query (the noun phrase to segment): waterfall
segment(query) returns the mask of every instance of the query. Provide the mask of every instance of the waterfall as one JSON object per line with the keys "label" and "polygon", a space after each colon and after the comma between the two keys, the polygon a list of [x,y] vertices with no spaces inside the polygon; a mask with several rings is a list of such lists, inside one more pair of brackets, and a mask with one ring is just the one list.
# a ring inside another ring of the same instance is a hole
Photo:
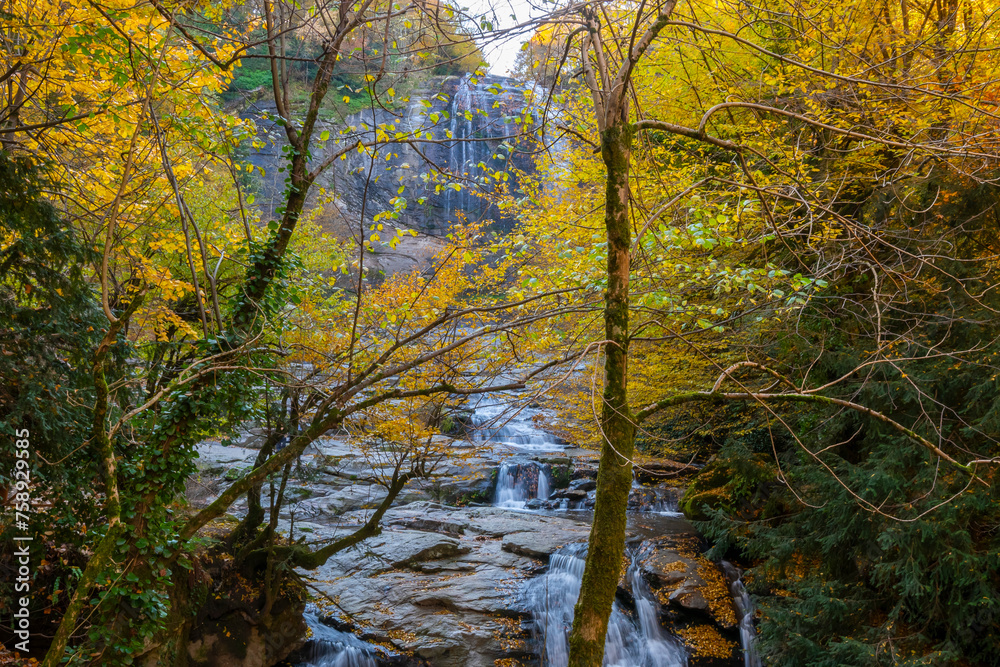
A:
{"label": "waterfall", "polygon": [[628,580],[631,585],[639,624],[640,633],[646,643],[647,664],[653,667],[672,667],[686,665],[686,657],[680,645],[665,634],[660,623],[657,603],[647,581],[643,578],[639,564],[640,560],[640,551],[636,551],[632,556],[627,574]]}
{"label": "waterfall", "polygon": [[[572,626],[574,606],[579,594],[585,562],[586,544],[572,544],[551,555],[547,572],[528,583],[525,593],[526,603],[532,614],[542,667],[567,667],[569,663],[568,635]],[[604,667],[684,667],[687,663],[686,653],[681,645],[664,632],[660,624],[656,601],[639,570],[638,553],[634,551],[627,575],[632,588],[636,606],[637,622],[633,622],[615,601],[610,618],[605,647]]]}
{"label": "waterfall", "polygon": [[470,419],[473,432],[473,438],[476,442],[508,445],[520,450],[545,451],[562,450],[563,446],[555,436],[540,429],[535,425],[533,419],[539,414],[538,410],[524,408],[510,415],[511,409],[506,403],[481,403],[474,406],[474,411]]}
{"label": "waterfall", "polygon": [[462,187],[457,191],[448,186],[443,195],[445,212],[447,217],[460,210],[471,215],[486,213],[484,203],[470,194],[470,181],[478,182],[481,175],[480,162],[494,169],[509,170],[508,156],[497,157],[498,142],[509,133],[508,126],[512,124],[507,113],[524,104],[524,93],[515,86],[512,80],[499,76],[465,74],[459,81],[448,107],[450,139],[447,169],[457,177],[456,182]]}
{"label": "waterfall", "polygon": [[494,506],[514,509],[523,509],[527,501],[536,498],[543,500],[548,498],[550,491],[549,473],[548,466],[533,462],[525,463],[515,463],[505,462],[498,468],[494,499]]}
{"label": "waterfall", "polygon": [[311,657],[309,664],[313,667],[377,667],[377,662],[371,655],[360,650],[355,647],[335,645],[328,648],[324,647],[322,656],[316,657]]}
{"label": "waterfall", "polygon": [[730,591],[739,621],[740,636],[744,659],[744,667],[761,667],[762,663],[757,648],[757,635],[753,624],[754,608],[753,603],[742,581],[740,570],[730,563],[723,560],[721,565],[729,581]]}
{"label": "waterfall", "polygon": [[375,648],[350,634],[331,627],[323,623],[314,611],[306,611],[303,616],[312,632],[312,636],[303,653],[305,661],[302,665],[310,667],[378,667]]}
{"label": "waterfall", "polygon": [[678,490],[667,487],[648,487],[633,481],[628,503],[628,509],[635,511],[654,513],[669,516],[683,516],[678,510]]}

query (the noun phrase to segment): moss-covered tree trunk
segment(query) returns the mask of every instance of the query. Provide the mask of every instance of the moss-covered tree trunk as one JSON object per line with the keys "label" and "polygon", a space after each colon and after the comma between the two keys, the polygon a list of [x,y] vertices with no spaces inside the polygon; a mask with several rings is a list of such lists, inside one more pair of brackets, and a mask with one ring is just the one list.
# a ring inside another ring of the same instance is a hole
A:
{"label": "moss-covered tree trunk", "polygon": [[633,131],[627,120],[627,110],[623,110],[623,115],[602,132],[602,154],[607,170],[605,222],[608,242],[607,272],[608,280],[605,310],[605,382],[601,419],[603,442],[598,474],[594,515],[581,591],[575,609],[574,623],[570,641],[570,664],[574,667],[600,667],[603,661],[605,637],[623,561],[627,502],[632,482],[632,459],[635,430],[627,395],[630,258],[631,232],[628,212],[629,204],[628,173]]}

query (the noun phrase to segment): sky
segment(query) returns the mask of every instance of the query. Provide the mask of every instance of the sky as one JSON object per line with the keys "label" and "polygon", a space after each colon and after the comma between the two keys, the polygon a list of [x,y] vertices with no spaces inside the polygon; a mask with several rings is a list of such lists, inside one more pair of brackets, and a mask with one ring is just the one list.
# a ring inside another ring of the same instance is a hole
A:
{"label": "sky", "polygon": [[[496,29],[507,29],[541,14],[545,10],[529,0],[466,0],[462,3],[470,16],[486,17],[493,22]],[[504,76],[510,74],[522,43],[527,39],[528,34],[513,36],[503,40],[482,45],[484,55],[490,65],[490,73]]]}

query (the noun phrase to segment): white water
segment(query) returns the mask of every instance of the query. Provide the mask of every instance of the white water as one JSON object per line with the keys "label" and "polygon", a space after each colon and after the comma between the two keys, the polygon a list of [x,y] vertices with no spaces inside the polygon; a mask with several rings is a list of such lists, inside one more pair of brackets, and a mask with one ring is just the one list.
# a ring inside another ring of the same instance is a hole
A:
{"label": "white water", "polygon": [[473,432],[473,439],[478,442],[504,445],[515,450],[526,451],[561,451],[566,447],[554,436],[536,427],[533,419],[540,414],[539,410],[528,408],[513,411],[509,404],[500,402],[492,403],[482,402],[474,406],[474,412],[471,417]]}
{"label": "white water", "polygon": [[[533,616],[535,633],[542,653],[542,666],[547,667],[567,667],[569,663],[568,636],[572,626],[574,606],[578,597],[584,569],[586,544],[573,544],[559,550],[550,557],[548,572],[532,580],[526,588],[526,602]],[[665,633],[660,624],[655,600],[639,570],[637,559],[634,555],[628,573],[635,601],[637,621],[630,619],[615,602],[610,619],[605,648],[604,667],[684,667],[687,663],[686,653],[679,643]]]}
{"label": "white water", "polygon": [[[540,414],[538,410],[527,408],[514,412],[505,403],[489,403],[484,402],[476,405],[471,418],[473,432],[472,436],[475,441],[492,445],[503,445],[504,449],[515,452],[560,451],[565,448],[554,436],[538,428],[532,420]],[[511,509],[524,509],[527,502],[532,499],[547,500],[551,492],[551,484],[549,466],[516,455],[503,461],[498,469],[493,501],[493,506]]]}
{"label": "white water", "polygon": [[[455,174],[477,182],[482,175],[482,166],[489,165],[494,169],[508,169],[510,164],[501,162],[495,151],[500,140],[515,131],[516,127],[511,125],[507,114],[521,104],[523,93],[514,86],[512,80],[489,75],[477,77],[467,73],[460,80],[449,107],[451,140],[448,157],[448,168]],[[482,207],[482,201],[469,194],[470,184],[462,181],[458,192],[449,187],[444,194],[446,215],[450,216],[457,210],[469,211]]]}
{"label": "white water", "polygon": [[739,620],[739,627],[744,659],[744,667],[761,667],[762,663],[757,648],[757,635],[753,624],[754,608],[752,601],[741,579],[741,572],[730,563],[723,561],[721,565],[726,574],[729,581],[730,590]]}
{"label": "white water", "polygon": [[[524,510],[526,502],[535,498],[547,499],[552,491],[547,465],[527,459],[526,453],[537,451],[559,451],[565,448],[555,437],[536,426],[535,417],[542,412],[529,408],[514,412],[501,394],[496,402],[483,402],[473,407],[471,440],[490,445],[501,445],[513,455],[498,467],[493,504],[498,507]],[[659,605],[642,574],[639,565],[641,551],[635,550],[625,576],[633,592],[634,611],[625,611],[615,601],[609,622],[603,667],[687,667],[688,655],[681,643],[660,624]],[[531,614],[542,667],[569,667],[568,635],[572,627],[574,607],[579,595],[585,562],[586,544],[572,544],[551,555],[547,572],[530,580],[524,588],[525,602]],[[321,632],[310,622],[319,641],[312,644],[316,652],[307,664],[311,667],[377,667],[375,648],[351,636],[320,624]],[[740,630],[745,652],[745,667],[762,667],[756,649],[752,605],[737,572],[731,590],[740,618]],[[638,515],[656,514],[677,517],[676,495],[672,491],[633,484],[633,494],[641,495]]]}
{"label": "white water", "polygon": [[321,622],[315,613],[307,611],[303,617],[312,631],[312,637],[306,655],[306,665],[313,667],[379,667],[375,655],[374,648],[350,634],[328,626]]}
{"label": "white water", "polygon": [[684,514],[678,510],[677,495],[670,489],[643,486],[633,480],[629,503],[630,509],[636,501],[640,506],[637,511],[662,515],[680,517]]}
{"label": "white water", "polygon": [[527,501],[536,498],[542,500],[548,499],[550,492],[550,487],[548,467],[535,462],[522,463],[504,462],[498,469],[493,505],[497,507],[515,509],[523,509]]}

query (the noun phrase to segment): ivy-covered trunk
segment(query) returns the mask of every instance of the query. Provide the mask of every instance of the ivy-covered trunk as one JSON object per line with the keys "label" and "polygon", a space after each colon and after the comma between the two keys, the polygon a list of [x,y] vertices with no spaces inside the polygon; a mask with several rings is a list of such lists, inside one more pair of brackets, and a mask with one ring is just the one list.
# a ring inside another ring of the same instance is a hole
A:
{"label": "ivy-covered trunk", "polygon": [[633,132],[625,116],[602,132],[602,154],[607,170],[605,222],[608,242],[607,273],[608,280],[605,309],[605,381],[601,419],[603,442],[598,474],[594,515],[581,591],[575,609],[574,623],[570,641],[570,664],[576,667],[601,667],[606,634],[623,560],[625,539],[627,502],[632,482],[632,462],[635,428],[628,402],[627,386],[629,293],[631,231],[628,214],[629,200],[628,171]]}

